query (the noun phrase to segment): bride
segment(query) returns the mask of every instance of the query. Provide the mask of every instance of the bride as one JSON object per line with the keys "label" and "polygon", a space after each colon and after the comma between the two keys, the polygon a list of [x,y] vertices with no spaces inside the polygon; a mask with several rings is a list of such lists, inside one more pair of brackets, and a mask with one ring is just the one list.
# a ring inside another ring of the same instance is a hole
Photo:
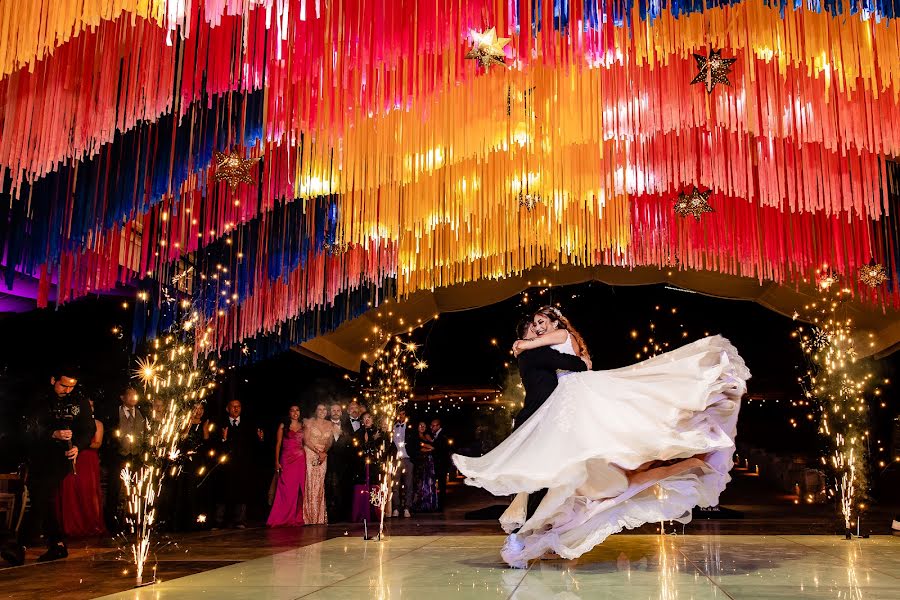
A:
{"label": "bride", "polygon": [[[578,373],[558,373],[558,386],[548,399],[502,443],[483,457],[452,456],[469,485],[485,488],[494,495],[517,495],[499,521],[509,536],[500,554],[513,567],[526,568],[527,561],[551,552],[568,559],[575,559],[617,532],[660,521],[690,522],[693,506],[714,506],[730,478],[739,405],[750,374],[735,348],[722,336],[711,336],[626,368]],[[545,306],[534,315],[533,325],[537,338],[516,341],[515,354],[546,345],[562,353],[587,356],[586,345],[558,309]],[[533,513],[526,516],[528,493],[546,493]]]}

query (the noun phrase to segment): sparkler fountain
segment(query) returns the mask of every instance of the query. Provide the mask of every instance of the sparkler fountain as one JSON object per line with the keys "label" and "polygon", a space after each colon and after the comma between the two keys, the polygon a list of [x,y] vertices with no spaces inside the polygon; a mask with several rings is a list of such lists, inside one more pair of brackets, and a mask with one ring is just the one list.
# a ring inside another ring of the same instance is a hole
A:
{"label": "sparkler fountain", "polygon": [[144,572],[150,552],[154,530],[157,520],[157,504],[169,465],[179,459],[181,451],[180,446],[190,421],[192,408],[196,403],[204,401],[207,391],[215,386],[211,375],[216,370],[215,361],[205,362],[194,353],[206,347],[209,331],[197,332],[198,314],[190,311],[190,303],[183,301],[180,305],[185,315],[168,333],[151,341],[149,354],[137,361],[134,377],[142,382],[146,398],[154,407],[147,423],[147,442],[142,454],[142,465],[126,465],[120,474],[126,493],[126,518],[131,556],[136,568],[136,584],[143,585]]}

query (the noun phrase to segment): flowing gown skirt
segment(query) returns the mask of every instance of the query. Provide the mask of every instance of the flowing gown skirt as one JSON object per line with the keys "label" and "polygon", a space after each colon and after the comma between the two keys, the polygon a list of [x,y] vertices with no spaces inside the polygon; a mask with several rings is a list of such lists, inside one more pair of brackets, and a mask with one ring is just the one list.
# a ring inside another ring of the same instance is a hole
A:
{"label": "flowing gown skirt", "polygon": [[[454,455],[453,460],[470,485],[484,488],[496,495],[517,495],[500,522],[507,532],[518,529],[525,546],[521,553],[505,548],[503,557],[510,564],[539,557],[550,549],[571,560],[586,552],[612,534],[650,522],[674,520],[687,524],[694,506],[713,506],[730,479],[739,406],[750,374],[735,348],[721,336],[712,336],[626,368],[564,375],[550,398],[506,440],[488,454],[477,458]],[[526,494],[548,488],[548,493],[531,518],[525,521]]]}

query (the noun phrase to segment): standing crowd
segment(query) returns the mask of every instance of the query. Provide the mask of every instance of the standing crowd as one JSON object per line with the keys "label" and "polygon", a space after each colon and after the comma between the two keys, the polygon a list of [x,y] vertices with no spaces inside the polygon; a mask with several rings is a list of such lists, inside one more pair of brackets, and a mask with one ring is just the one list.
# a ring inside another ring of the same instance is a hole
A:
{"label": "standing crowd", "polygon": [[[356,521],[370,518],[370,495],[379,483],[383,464],[397,464],[390,504],[392,517],[443,510],[450,463],[450,443],[439,420],[411,422],[402,408],[393,423],[377,423],[374,415],[355,399],[345,408],[340,404],[318,404],[310,418],[303,418],[300,405],[292,405],[275,432],[274,475],[269,484],[269,526],[294,526]],[[118,404],[105,414],[95,408],[93,400],[78,388],[78,373],[72,368],[61,368],[50,380],[50,386],[32,399],[22,427],[29,505],[14,540],[2,545],[0,555],[13,566],[24,563],[25,548],[42,537],[48,549],[38,560],[49,561],[67,557],[65,538],[114,534],[127,530],[122,473],[140,468],[153,420],[162,420],[165,406],[142,403],[139,389],[128,387],[120,393]],[[231,399],[221,420],[208,415],[205,403],[195,404],[182,436],[182,449],[166,468],[171,475],[164,482],[158,504],[159,525],[170,532],[209,527],[246,528],[249,506],[261,495],[266,469],[263,429],[244,417],[241,400]]]}
{"label": "standing crowd", "polygon": [[302,419],[299,405],[290,406],[287,416],[276,431],[275,474],[270,487],[271,510],[267,522],[270,527],[357,521],[368,517],[370,493],[381,481],[383,464],[397,463],[390,503],[393,517],[410,517],[413,512],[435,512],[443,510],[450,461],[449,442],[439,420],[414,424],[409,421],[405,409],[399,409],[394,424],[389,424],[392,435],[377,425],[375,416],[354,399],[345,410],[341,404],[317,404],[313,417]]}

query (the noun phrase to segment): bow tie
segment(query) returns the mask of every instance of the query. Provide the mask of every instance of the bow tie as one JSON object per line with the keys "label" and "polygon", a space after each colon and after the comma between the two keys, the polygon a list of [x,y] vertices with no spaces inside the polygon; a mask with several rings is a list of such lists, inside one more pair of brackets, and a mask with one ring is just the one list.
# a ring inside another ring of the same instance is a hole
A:
{"label": "bow tie", "polygon": [[350,418],[351,422],[359,422],[359,418]]}

